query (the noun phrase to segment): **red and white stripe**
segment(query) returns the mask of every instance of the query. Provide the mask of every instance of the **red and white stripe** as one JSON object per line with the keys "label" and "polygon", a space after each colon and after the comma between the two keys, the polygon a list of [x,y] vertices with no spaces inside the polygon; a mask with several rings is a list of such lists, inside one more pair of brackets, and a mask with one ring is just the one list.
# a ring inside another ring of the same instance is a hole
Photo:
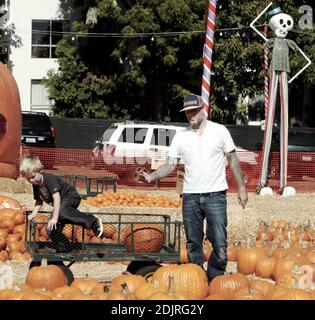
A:
{"label": "red and white stripe", "polygon": [[203,68],[202,85],[201,96],[205,105],[205,110],[208,114],[209,110],[210,86],[211,71],[212,65],[212,57],[214,41],[214,36],[216,16],[216,6],[217,0],[208,0],[208,10],[207,17],[206,32],[204,48],[203,57]]}
{"label": "red and white stripe", "polygon": [[[266,45],[264,48],[264,68],[265,72],[264,81],[264,93],[265,111],[265,119],[267,119],[267,115],[269,106],[269,80],[268,73],[269,63],[268,59],[269,53],[269,49]],[[268,29],[268,25],[266,24],[265,23],[264,30],[264,35],[267,36]]]}

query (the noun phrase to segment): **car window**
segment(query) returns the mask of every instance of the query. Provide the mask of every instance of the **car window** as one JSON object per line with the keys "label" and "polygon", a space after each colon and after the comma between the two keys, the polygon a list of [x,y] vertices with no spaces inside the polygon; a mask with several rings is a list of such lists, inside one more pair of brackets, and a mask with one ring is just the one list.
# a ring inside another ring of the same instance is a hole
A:
{"label": "car window", "polygon": [[118,126],[114,125],[112,126],[105,131],[102,138],[103,141],[109,141],[113,134],[117,129],[117,127]]}
{"label": "car window", "polygon": [[126,127],[128,128],[124,128],[120,135],[118,139],[118,142],[131,143],[139,144],[143,144],[145,140],[147,134],[148,128],[140,127]]}
{"label": "car window", "polygon": [[159,128],[155,128],[153,131],[153,133],[150,144],[152,145],[161,146],[170,146],[175,134],[176,134],[176,130],[174,129]]}
{"label": "car window", "polygon": [[36,116],[29,114],[22,114],[22,127],[25,128],[34,128],[42,130],[50,130],[51,123],[49,117],[48,117],[44,115],[36,115]]}

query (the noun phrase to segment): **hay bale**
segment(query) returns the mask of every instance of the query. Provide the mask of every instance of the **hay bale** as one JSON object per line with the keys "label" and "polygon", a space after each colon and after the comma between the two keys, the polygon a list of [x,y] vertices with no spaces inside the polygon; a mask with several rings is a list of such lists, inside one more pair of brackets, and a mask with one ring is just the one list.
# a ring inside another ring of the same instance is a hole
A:
{"label": "hay bale", "polygon": [[0,178],[0,191],[3,192],[11,193],[16,194],[24,193],[31,194],[32,192],[32,186],[25,178],[19,177],[16,180],[8,178]]}

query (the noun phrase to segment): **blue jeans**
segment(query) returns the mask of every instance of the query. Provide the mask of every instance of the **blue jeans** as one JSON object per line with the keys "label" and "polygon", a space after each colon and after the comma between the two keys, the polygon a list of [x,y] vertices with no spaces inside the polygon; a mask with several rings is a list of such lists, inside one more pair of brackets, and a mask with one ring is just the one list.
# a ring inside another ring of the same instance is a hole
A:
{"label": "blue jeans", "polygon": [[207,224],[206,235],[212,245],[213,249],[208,261],[207,274],[208,278],[210,281],[216,276],[224,274],[227,263],[227,209],[226,194],[223,192],[213,192],[201,194],[183,194],[183,220],[187,243],[187,251],[189,261],[203,267],[204,261],[203,247],[204,231],[203,222],[206,217]]}

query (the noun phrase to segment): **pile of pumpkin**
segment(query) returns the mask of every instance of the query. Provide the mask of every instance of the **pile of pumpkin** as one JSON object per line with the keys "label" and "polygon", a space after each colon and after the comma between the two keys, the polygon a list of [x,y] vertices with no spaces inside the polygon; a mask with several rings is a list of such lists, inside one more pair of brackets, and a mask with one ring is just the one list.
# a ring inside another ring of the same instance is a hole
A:
{"label": "pile of pumpkin", "polygon": [[123,206],[146,207],[153,207],[172,208],[170,207],[181,208],[181,200],[177,200],[164,196],[150,196],[145,193],[126,192],[122,191],[115,192],[111,191],[106,191],[100,194],[99,194],[94,197],[87,197],[84,201],[84,198],[81,202],[81,204],[86,204],[91,205],[96,207],[115,206]]}
{"label": "pile of pumpkin", "polygon": [[[66,224],[63,231],[67,238],[73,241],[82,242],[81,241],[99,243],[118,243],[125,244],[127,252],[158,252],[162,246],[164,241],[164,232],[162,226],[155,224],[133,224],[133,233],[134,245],[132,248],[131,237],[131,225],[127,224],[118,232],[117,227],[113,224],[103,223],[103,232],[104,236],[101,238],[95,237],[93,232],[76,225]],[[29,261],[31,258],[27,252],[25,246],[25,215],[21,205],[18,201],[13,198],[6,196],[0,196],[0,261],[12,260],[21,261]],[[50,241],[46,229],[46,224],[49,218],[47,214],[39,213],[33,221],[37,222],[35,240],[41,242]]]}
{"label": "pile of pumpkin", "polygon": [[63,271],[56,265],[47,265],[47,261],[43,260],[41,266],[31,268],[28,273],[24,284],[13,284],[11,288],[5,288],[0,291],[0,300],[71,300],[162,300],[205,299],[208,295],[208,285],[206,276],[202,268],[194,264],[165,266],[160,268],[153,274],[151,283],[148,283],[141,275],[123,274],[116,277],[112,280],[109,286],[107,286],[97,280],[88,277],[75,279],[69,286]]}
{"label": "pile of pumpkin", "polygon": [[10,197],[4,196],[0,196],[0,262],[8,260],[26,261],[30,260],[30,257],[26,250],[25,245],[24,239],[25,231],[25,219],[24,212],[22,208],[20,203],[16,200]]}
{"label": "pile of pumpkin", "polygon": [[203,268],[191,263],[163,266],[153,273],[151,282],[147,282],[141,275],[123,274],[115,277],[109,285],[105,285],[97,280],[88,277],[75,279],[69,286],[62,270],[57,265],[47,265],[44,260],[41,266],[31,268],[27,275],[25,283],[16,285],[0,290],[0,300],[125,300],[248,300],[315,300],[315,291],[291,287],[282,283],[274,285],[272,282],[262,279],[248,277],[240,273],[228,274],[215,277],[209,285]]}

